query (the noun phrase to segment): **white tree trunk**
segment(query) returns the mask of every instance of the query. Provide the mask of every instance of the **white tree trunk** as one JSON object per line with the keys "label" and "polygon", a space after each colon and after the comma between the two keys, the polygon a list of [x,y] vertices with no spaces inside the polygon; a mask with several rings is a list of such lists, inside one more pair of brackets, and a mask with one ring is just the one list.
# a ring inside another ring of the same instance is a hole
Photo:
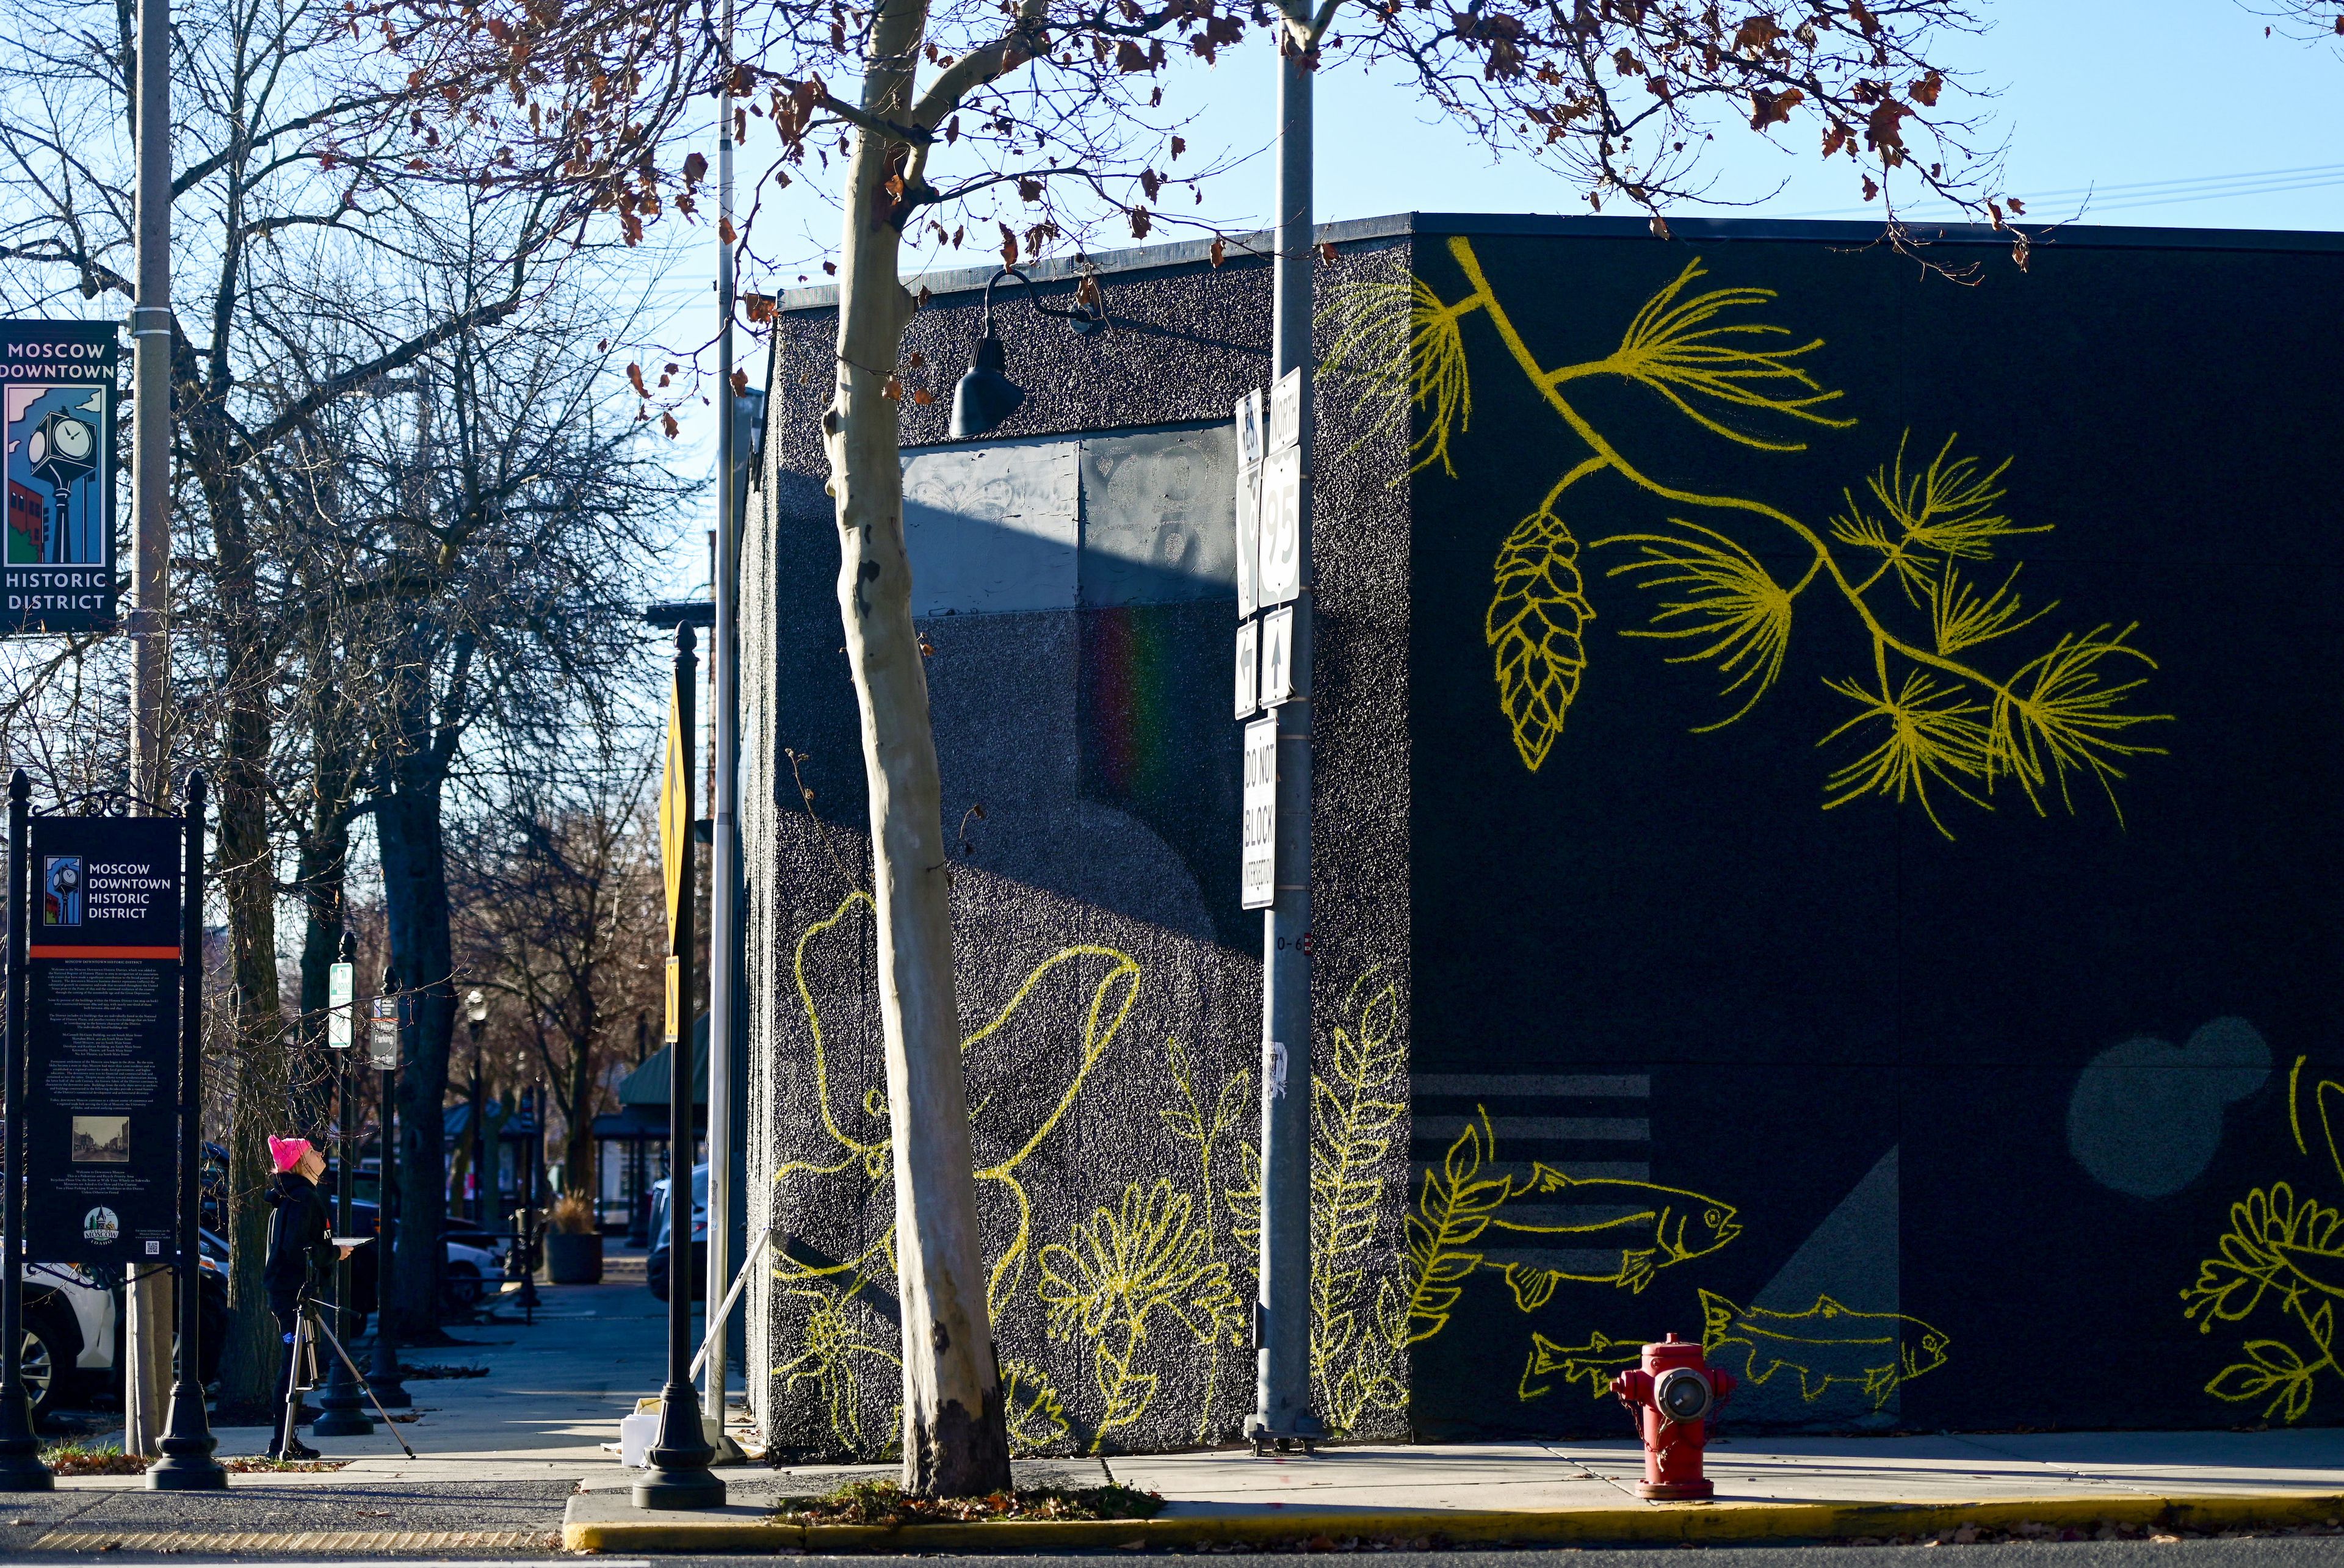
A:
{"label": "white tree trunk", "polygon": [[[990,1329],[955,981],[946,845],[942,824],[939,775],[922,658],[913,618],[902,510],[899,403],[887,393],[914,306],[898,278],[900,232],[874,214],[890,175],[888,145],[864,132],[853,155],[841,266],[836,394],[823,424],[843,558],[837,590],[860,714],[872,832],[878,966],[895,1193],[895,1239],[903,1330],[904,1485],[908,1492],[935,1496],[980,1495],[1009,1487],[1008,1452]],[[912,60],[924,18],[917,0],[893,0],[875,22],[873,60]],[[909,73],[874,67],[864,86],[864,107],[900,123],[908,105]]]}

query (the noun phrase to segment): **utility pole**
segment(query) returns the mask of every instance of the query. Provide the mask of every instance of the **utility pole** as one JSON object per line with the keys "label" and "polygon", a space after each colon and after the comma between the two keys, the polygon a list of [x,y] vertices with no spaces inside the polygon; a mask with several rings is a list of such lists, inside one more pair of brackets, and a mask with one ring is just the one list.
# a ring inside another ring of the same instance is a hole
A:
{"label": "utility pole", "polygon": [[[134,534],[132,641],[132,794],[149,810],[158,809],[168,792],[165,713],[169,700],[168,607],[171,320],[169,253],[171,207],[170,0],[139,0],[137,14],[136,257],[136,293],[130,319],[134,350]],[[163,1430],[166,1376],[171,1364],[170,1282],[165,1270],[134,1272],[125,1290],[125,1450],[131,1453],[157,1454]]]}
{"label": "utility pole", "polygon": [[[734,1146],[741,1133],[732,1118],[734,1001],[739,967],[737,848],[737,588],[739,526],[735,470],[738,457],[733,378],[734,258],[732,223],[734,142],[731,79],[734,0],[723,0],[720,64],[725,83],[718,96],[720,129],[718,171],[720,223],[718,257],[719,488],[711,660],[716,763],[711,806],[712,885],[708,1088],[709,1175],[706,1300],[711,1313],[717,1311],[731,1285]],[[703,1378],[702,1423],[718,1463],[738,1462],[745,1456],[725,1431],[729,1361],[726,1333],[711,1332]],[[679,1281],[689,1262],[689,1253],[672,1255],[671,1280]],[[685,1179],[671,1187],[671,1196],[689,1189],[687,1159]],[[687,998],[683,1028],[691,1029]]]}
{"label": "utility pole", "polygon": [[1261,1243],[1256,1322],[1258,1397],[1243,1430],[1256,1446],[1314,1442],[1325,1430],[1310,1409],[1310,1141],[1312,1028],[1308,940],[1310,931],[1312,677],[1311,460],[1313,440],[1313,73],[1304,60],[1311,9],[1301,0],[1280,0],[1279,130],[1274,259],[1274,375],[1299,374],[1300,589],[1293,603],[1293,698],[1276,708],[1275,903],[1265,912],[1261,1146]]}

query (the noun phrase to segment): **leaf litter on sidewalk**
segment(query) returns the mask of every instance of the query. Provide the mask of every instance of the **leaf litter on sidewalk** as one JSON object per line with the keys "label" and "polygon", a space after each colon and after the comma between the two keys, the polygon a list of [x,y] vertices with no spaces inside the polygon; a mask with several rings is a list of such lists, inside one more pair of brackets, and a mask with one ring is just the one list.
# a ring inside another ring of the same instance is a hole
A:
{"label": "leaf litter on sidewalk", "polygon": [[1151,1518],[1166,1505],[1160,1494],[1116,1484],[1077,1489],[1042,1488],[999,1492],[984,1497],[934,1499],[905,1494],[897,1482],[884,1480],[865,1480],[846,1483],[823,1495],[787,1499],[776,1507],[776,1519],[795,1523],[884,1525],[999,1521],[1118,1521]]}

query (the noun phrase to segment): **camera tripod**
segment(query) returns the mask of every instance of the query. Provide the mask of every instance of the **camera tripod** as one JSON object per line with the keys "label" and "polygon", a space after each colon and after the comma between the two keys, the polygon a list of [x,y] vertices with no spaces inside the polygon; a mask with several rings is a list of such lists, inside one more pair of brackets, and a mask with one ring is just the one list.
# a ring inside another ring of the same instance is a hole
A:
{"label": "camera tripod", "polygon": [[[298,1297],[291,1369],[278,1446],[280,1454],[293,1447],[304,1395],[320,1384],[318,1340],[320,1337],[346,1368],[373,1406],[379,1419],[410,1461],[418,1457],[375,1395],[364,1375],[324,1319],[325,1310],[339,1310],[335,1303],[318,1303],[306,1285]],[[302,1381],[305,1370],[309,1373],[308,1381]]]}

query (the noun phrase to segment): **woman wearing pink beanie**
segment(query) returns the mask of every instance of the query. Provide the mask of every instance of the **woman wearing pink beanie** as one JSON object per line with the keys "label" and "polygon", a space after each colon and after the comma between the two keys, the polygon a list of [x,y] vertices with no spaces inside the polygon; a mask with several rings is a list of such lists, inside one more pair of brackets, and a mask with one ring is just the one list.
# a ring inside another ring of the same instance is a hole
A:
{"label": "woman wearing pink beanie", "polygon": [[319,1453],[292,1436],[288,1419],[294,1381],[294,1361],[300,1298],[306,1286],[323,1278],[343,1250],[333,1242],[330,1216],[317,1184],[326,1167],[322,1155],[305,1138],[270,1136],[267,1143],[277,1175],[266,1196],[274,1206],[263,1272],[271,1310],[280,1328],[283,1349],[278,1377],[278,1410],[268,1452],[277,1459],[317,1458]]}

